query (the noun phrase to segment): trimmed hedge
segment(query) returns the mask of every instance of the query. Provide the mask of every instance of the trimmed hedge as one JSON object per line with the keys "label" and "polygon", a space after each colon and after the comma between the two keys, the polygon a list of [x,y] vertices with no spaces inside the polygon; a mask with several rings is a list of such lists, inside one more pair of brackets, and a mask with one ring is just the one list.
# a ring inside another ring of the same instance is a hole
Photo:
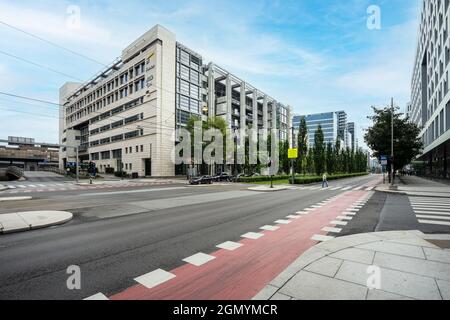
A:
{"label": "trimmed hedge", "polygon": [[[295,180],[295,184],[307,184],[317,182],[322,182],[322,176],[300,176],[296,175]],[[255,182],[264,182],[272,180],[270,176],[258,176],[256,177],[245,177],[239,178],[238,182],[250,183]],[[328,175],[327,177],[328,181],[351,177],[363,176],[369,174],[366,172],[361,173],[352,173],[340,174]],[[278,180],[291,180],[293,176],[289,175],[278,175],[273,177],[273,181]]]}
{"label": "trimmed hedge", "polygon": [[[296,177],[294,181],[296,185],[297,184],[307,184],[317,182],[322,182],[322,177],[320,176],[313,176],[309,177]],[[328,175],[327,178],[328,181],[332,180],[336,180],[345,178],[362,176],[367,175],[368,175],[367,171],[362,173],[352,173],[342,174]]]}

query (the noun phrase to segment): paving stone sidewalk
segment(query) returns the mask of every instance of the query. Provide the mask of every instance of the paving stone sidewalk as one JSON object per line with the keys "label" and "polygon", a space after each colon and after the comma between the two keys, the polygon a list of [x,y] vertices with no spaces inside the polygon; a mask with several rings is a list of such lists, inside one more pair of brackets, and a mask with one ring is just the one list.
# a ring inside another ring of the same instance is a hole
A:
{"label": "paving stone sidewalk", "polygon": [[397,188],[396,190],[391,190],[389,183],[377,185],[376,191],[380,191],[385,192],[406,194],[412,196],[418,196],[441,197],[450,197],[450,184],[443,183],[415,176],[403,176],[397,178],[395,184]]}
{"label": "paving stone sidewalk", "polygon": [[417,231],[389,231],[387,232],[366,233],[337,238],[317,244],[302,255],[252,299],[257,300],[403,300],[417,299],[422,300],[450,300],[450,248],[450,235],[427,235]]}

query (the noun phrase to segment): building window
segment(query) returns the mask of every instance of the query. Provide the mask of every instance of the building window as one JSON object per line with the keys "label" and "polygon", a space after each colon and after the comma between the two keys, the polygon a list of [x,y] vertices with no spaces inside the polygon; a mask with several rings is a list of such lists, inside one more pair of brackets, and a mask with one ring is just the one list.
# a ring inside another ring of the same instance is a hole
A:
{"label": "building window", "polygon": [[110,159],[110,151],[103,151],[105,152],[101,152],[101,156],[102,160],[106,160]]}
{"label": "building window", "polygon": [[136,153],[140,152],[139,151],[139,146],[136,146]]}
{"label": "building window", "polygon": [[117,149],[112,151],[113,157],[114,159],[118,159],[122,158],[122,149]]}
{"label": "building window", "polygon": [[129,164],[129,169],[132,170],[133,170],[132,167],[132,163]]}
{"label": "building window", "polygon": [[99,153],[92,153],[91,156],[91,160],[99,160]]}
{"label": "building window", "polygon": [[144,146],[142,144],[140,148],[141,150],[142,153],[144,150]]}

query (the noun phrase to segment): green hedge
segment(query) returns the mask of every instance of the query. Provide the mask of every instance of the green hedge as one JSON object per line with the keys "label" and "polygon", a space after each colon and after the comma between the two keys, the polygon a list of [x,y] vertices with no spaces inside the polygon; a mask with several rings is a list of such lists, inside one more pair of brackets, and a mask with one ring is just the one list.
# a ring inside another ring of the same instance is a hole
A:
{"label": "green hedge", "polygon": [[[322,177],[320,176],[311,176],[307,177],[296,177],[294,181],[295,181],[295,184],[307,184],[317,182],[322,182]],[[361,176],[368,175],[367,171],[362,173],[352,173],[340,174],[328,175],[327,178],[330,182],[330,180],[334,180],[352,177],[356,177]]]}
{"label": "green hedge", "polygon": [[[317,182],[322,182],[322,176],[302,176],[296,175],[295,180],[295,184],[307,184]],[[239,178],[239,182],[249,183],[256,182],[263,182],[272,180],[270,176],[258,176],[256,177],[245,177]],[[351,177],[363,176],[369,174],[366,172],[361,173],[350,173],[340,174],[328,175],[328,180],[334,180]],[[283,180],[292,179],[292,175],[276,175],[278,176],[273,176],[273,180]]]}

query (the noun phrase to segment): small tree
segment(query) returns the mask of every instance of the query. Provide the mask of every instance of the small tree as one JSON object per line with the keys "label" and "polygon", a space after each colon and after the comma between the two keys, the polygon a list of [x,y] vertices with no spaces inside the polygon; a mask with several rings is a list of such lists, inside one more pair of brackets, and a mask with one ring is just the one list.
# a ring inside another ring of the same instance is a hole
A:
{"label": "small tree", "polygon": [[333,148],[331,142],[329,142],[327,143],[326,152],[326,165],[327,171],[329,174],[333,174],[335,169],[335,161]]}
{"label": "small tree", "polygon": [[301,118],[298,135],[297,136],[298,155],[297,164],[297,172],[305,174],[306,159],[308,151],[308,136],[307,127],[305,118]]}
{"label": "small tree", "polygon": [[317,175],[320,175],[325,172],[325,154],[324,137],[322,129],[320,123],[315,133],[314,142],[315,142],[314,147],[314,161],[315,171]]}
{"label": "small tree", "polygon": [[373,126],[368,129],[364,137],[367,144],[374,152],[374,156],[380,159],[380,155],[391,155],[391,119],[394,119],[393,128],[394,126],[394,162],[393,160],[394,169],[400,169],[411,162],[416,156],[420,154],[423,144],[419,136],[420,132],[420,128],[415,124],[402,117],[402,113],[397,113],[389,107],[381,109],[373,107],[374,115],[369,117],[373,122]]}

